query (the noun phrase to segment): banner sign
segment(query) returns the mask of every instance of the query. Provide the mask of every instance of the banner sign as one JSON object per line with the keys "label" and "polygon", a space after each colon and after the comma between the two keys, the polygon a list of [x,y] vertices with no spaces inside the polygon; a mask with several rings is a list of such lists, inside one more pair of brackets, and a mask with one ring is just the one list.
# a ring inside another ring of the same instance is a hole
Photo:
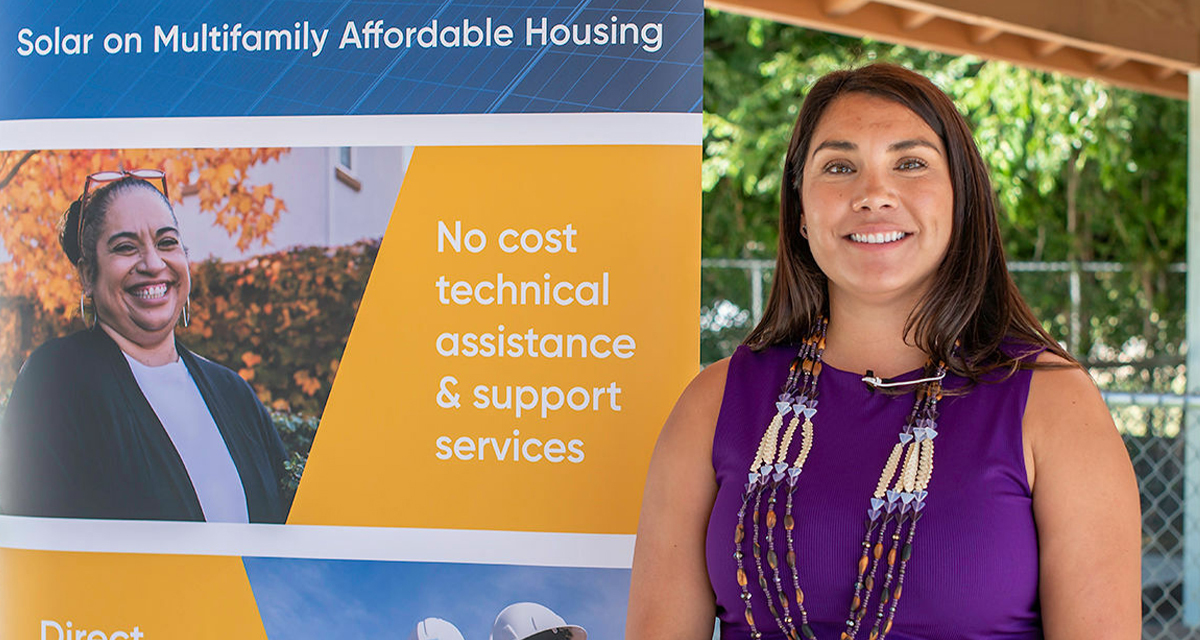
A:
{"label": "banner sign", "polygon": [[700,101],[702,18],[700,7],[661,0],[616,0],[603,3],[538,1],[516,4],[493,2],[301,2],[281,0],[258,3],[218,0],[206,3],[122,2],[117,4],[21,2],[0,15],[0,32],[6,41],[0,64],[8,89],[0,99],[0,119],[197,116],[641,112],[676,113],[698,112]]}
{"label": "banner sign", "polygon": [[[117,0],[108,4],[18,1],[0,21],[0,246],[0,638],[52,640],[383,637],[521,640],[548,629],[576,639],[621,638],[642,485],[658,429],[698,363],[702,3],[658,0],[560,3],[274,1],[262,3]],[[171,356],[158,362],[145,347],[164,344]],[[63,216],[78,199],[83,218]]]}

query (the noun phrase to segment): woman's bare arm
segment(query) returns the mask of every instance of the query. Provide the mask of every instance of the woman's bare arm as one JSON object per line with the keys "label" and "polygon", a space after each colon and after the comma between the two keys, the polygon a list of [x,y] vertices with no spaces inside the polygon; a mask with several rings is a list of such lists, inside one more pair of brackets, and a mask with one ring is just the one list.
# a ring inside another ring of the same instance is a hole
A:
{"label": "woman's bare arm", "polygon": [[[1073,367],[1035,371],[1024,418],[1026,455],[1039,541],[1040,580],[1039,587],[1045,635],[1048,640],[1101,639],[1108,638],[1134,640],[1140,637],[1140,512],[1138,491],[1130,460],[1105,403],[1085,371]],[[1038,361],[1054,361],[1058,357],[1044,354]]]}
{"label": "woman's bare arm", "polygon": [[710,585],[706,567],[705,544],[707,524],[717,489],[711,460],[713,436],[722,398],[728,364],[727,358],[710,366],[696,377],[682,394],[660,433],[650,465],[642,505],[635,550],[626,632],[626,640],[705,640],[712,636],[715,611],[715,597]]}

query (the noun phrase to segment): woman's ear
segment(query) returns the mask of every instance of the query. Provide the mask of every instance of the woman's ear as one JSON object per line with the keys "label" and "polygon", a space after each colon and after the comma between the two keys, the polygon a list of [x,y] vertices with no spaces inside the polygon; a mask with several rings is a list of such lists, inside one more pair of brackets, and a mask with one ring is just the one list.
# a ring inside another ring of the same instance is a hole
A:
{"label": "woman's ear", "polygon": [[77,274],[83,289],[83,293],[90,297],[92,294],[92,290],[94,282],[94,275],[91,268],[86,263],[86,261],[82,261],[80,265],[77,268]]}

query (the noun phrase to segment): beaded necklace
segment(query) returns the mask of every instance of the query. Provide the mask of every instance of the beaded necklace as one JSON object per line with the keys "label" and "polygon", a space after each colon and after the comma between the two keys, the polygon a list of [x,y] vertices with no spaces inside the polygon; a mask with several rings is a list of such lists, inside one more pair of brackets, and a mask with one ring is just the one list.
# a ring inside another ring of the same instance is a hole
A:
{"label": "beaded necklace", "polygon": [[[751,571],[756,573],[758,587],[777,627],[791,640],[817,638],[808,623],[793,540],[795,491],[814,440],[813,418],[817,412],[817,383],[820,375],[828,321],[822,317],[810,337],[802,342],[775,404],[776,413],[767,426],[749,470],[734,536],[734,556],[746,620],[755,639],[762,637],[752,613]],[[919,381],[914,405],[888,457],[866,511],[865,530],[852,599],[840,640],[853,640],[864,627],[870,625],[868,640],[883,640],[892,628],[917,525],[926,502],[933,466],[934,440],[937,436],[937,405],[942,396],[940,382],[947,368],[939,362],[932,376]],[[783,571],[775,547],[779,518],[776,510],[781,499],[785,503],[781,529],[787,547]],[[744,541],[749,537],[752,566],[747,567]],[[873,620],[864,621],[876,596]],[[746,515],[750,511],[750,533],[747,537]],[[799,446],[793,447],[797,429],[800,433]],[[798,449],[789,464],[788,456],[792,448]]]}

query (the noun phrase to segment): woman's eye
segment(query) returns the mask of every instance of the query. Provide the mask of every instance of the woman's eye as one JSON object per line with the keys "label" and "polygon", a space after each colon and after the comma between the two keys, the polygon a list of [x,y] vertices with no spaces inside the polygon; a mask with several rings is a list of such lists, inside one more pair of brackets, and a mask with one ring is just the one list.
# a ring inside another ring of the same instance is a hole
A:
{"label": "woman's eye", "polygon": [[897,166],[898,169],[905,170],[911,170],[924,168],[928,165],[923,160],[916,158],[909,158],[901,161]]}
{"label": "woman's eye", "polygon": [[178,246],[179,244],[178,240],[174,238],[164,238],[159,241],[159,247],[163,249],[172,249]]}
{"label": "woman's eye", "polygon": [[133,244],[121,243],[123,244],[116,245],[113,249],[114,252],[122,254],[127,254],[131,253],[136,252],[137,248]]}
{"label": "woman's eye", "polygon": [[842,162],[830,162],[824,168],[825,173],[842,174],[851,173],[854,169],[849,165]]}

